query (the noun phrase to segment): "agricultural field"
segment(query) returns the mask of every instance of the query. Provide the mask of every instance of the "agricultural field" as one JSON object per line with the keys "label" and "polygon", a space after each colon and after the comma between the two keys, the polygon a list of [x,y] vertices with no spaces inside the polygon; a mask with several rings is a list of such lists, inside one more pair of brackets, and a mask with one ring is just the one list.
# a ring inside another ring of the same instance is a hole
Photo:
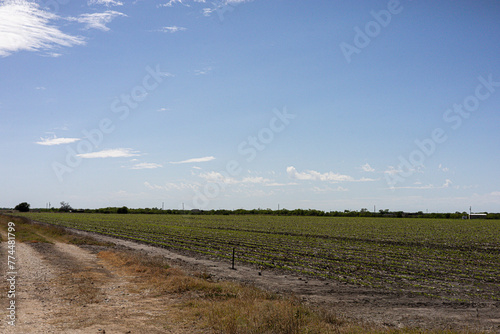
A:
{"label": "agricultural field", "polygon": [[40,213],[17,214],[38,221],[143,242],[181,252],[188,252],[229,262],[235,247],[237,264],[253,264],[265,269],[278,270],[368,287],[376,288],[418,296],[423,296],[467,303],[500,302],[500,220],[451,220],[372,218],[264,216],[150,215],[128,214]]}

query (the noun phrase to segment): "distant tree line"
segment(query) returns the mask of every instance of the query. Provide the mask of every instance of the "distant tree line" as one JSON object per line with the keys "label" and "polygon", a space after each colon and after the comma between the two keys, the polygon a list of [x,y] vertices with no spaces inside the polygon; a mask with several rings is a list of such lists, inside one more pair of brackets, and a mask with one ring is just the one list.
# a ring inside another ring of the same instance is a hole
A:
{"label": "distant tree line", "polygon": [[[59,212],[90,213],[115,214],[167,214],[190,215],[263,215],[286,216],[313,216],[336,217],[374,217],[397,218],[423,218],[446,219],[461,219],[468,216],[468,212],[442,213],[425,213],[421,211],[415,212],[391,211],[387,209],[374,212],[363,209],[356,211],[347,210],[341,211],[324,211],[313,209],[296,209],[292,210],[284,209],[276,210],[268,209],[243,209],[229,210],[225,209],[211,210],[201,210],[195,209],[191,210],[169,209],[163,210],[155,207],[151,208],[144,208],[132,209],[125,206],[121,207],[109,207],[97,209],[72,209],[66,202],[61,202],[61,208],[43,209],[39,209],[36,211],[45,212]],[[487,213],[486,219],[500,219],[500,213]]]}

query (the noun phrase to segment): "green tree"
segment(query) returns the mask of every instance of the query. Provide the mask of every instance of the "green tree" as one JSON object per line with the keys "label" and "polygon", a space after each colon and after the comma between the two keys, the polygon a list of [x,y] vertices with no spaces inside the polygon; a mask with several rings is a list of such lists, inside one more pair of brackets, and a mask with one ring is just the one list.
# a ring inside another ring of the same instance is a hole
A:
{"label": "green tree", "polygon": [[117,209],[117,213],[120,214],[127,214],[129,211],[127,207],[125,206],[122,207]]}
{"label": "green tree", "polygon": [[73,209],[72,208],[69,203],[63,201],[61,202],[60,203],[61,206],[59,210],[61,212],[69,212]]}
{"label": "green tree", "polygon": [[26,202],[23,202],[19,204],[15,207],[15,210],[17,210],[21,212],[29,212],[30,206],[31,205]]}

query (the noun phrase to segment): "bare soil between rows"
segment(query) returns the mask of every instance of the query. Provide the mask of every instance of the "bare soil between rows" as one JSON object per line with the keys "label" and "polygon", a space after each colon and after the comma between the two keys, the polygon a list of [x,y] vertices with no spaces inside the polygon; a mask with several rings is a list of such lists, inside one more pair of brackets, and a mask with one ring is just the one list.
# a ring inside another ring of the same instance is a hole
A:
{"label": "bare soil between rows", "polygon": [[203,272],[209,275],[214,279],[227,280],[232,280],[256,286],[274,292],[294,295],[307,303],[331,309],[339,315],[380,326],[391,328],[412,327],[426,329],[439,329],[468,330],[500,333],[500,302],[488,302],[484,301],[472,304],[430,298],[403,291],[399,293],[387,292],[381,289],[368,288],[329,280],[303,276],[271,270],[262,271],[255,267],[240,264],[236,261],[236,270],[231,269],[231,263],[213,259],[192,253],[182,253],[142,243],[102,235],[94,233],[71,229],[74,233],[88,235],[101,241],[112,242],[120,246],[141,251],[146,255],[157,255],[165,257],[177,265],[193,272]]}
{"label": "bare soil between rows", "polygon": [[[109,248],[101,246],[76,246],[57,242],[53,244],[33,243],[17,243],[18,278],[16,283],[17,321],[15,328],[6,324],[5,317],[0,321],[0,333],[185,333],[205,333],[185,321],[179,321],[175,313],[175,305],[179,305],[181,297],[152,295],[138,290],[134,293],[134,279],[97,257],[96,253]],[[314,278],[269,270],[261,271],[257,268],[236,262],[236,270],[231,270],[231,263],[205,257],[191,253],[180,253],[146,244],[68,228],[73,233],[91,237],[99,241],[115,243],[114,250],[131,249],[139,252],[146,256],[162,256],[174,265],[188,272],[197,273],[203,272],[214,280],[233,280],[282,294],[292,294],[309,304],[330,309],[340,316],[371,324],[377,327],[394,328],[411,327],[425,329],[442,329],[467,330],[500,333],[500,302],[482,302],[474,304],[447,301],[415,295],[404,291],[397,293]],[[0,252],[0,268],[6,268],[7,243],[2,242]],[[6,294],[0,296],[0,304],[4,311],[8,302]]]}

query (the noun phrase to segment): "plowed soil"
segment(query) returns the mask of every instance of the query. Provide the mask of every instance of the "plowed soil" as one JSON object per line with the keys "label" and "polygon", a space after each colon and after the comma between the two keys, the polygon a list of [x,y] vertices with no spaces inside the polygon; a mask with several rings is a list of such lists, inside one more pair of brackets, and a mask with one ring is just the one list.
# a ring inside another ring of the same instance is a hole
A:
{"label": "plowed soil", "polygon": [[[0,333],[203,333],[187,321],[179,321],[175,305],[179,303],[178,296],[158,296],[150,294],[146,291],[134,289],[136,277],[129,276],[96,255],[99,251],[107,249],[102,246],[77,246],[55,242],[54,244],[42,243],[16,243],[16,264],[18,274],[16,284],[16,327],[8,325],[6,320],[8,299],[5,293],[1,293],[0,304],[4,314],[0,323]],[[500,333],[500,302],[483,302],[475,304],[466,304],[423,297],[413,297],[404,293],[387,293],[383,291],[344,284],[337,282],[290,275],[271,271],[261,271],[257,268],[237,264],[236,270],[231,269],[230,264],[210,259],[175,253],[168,250],[134,242],[73,230],[74,233],[89,235],[101,241],[116,243],[116,248],[134,249],[146,256],[160,255],[167,258],[174,264],[189,272],[203,272],[215,279],[232,280],[255,285],[274,292],[293,294],[308,303],[333,309],[339,315],[387,328],[416,327],[426,329],[469,329],[486,332]],[[0,268],[7,268],[7,243],[2,241],[0,252]]]}

